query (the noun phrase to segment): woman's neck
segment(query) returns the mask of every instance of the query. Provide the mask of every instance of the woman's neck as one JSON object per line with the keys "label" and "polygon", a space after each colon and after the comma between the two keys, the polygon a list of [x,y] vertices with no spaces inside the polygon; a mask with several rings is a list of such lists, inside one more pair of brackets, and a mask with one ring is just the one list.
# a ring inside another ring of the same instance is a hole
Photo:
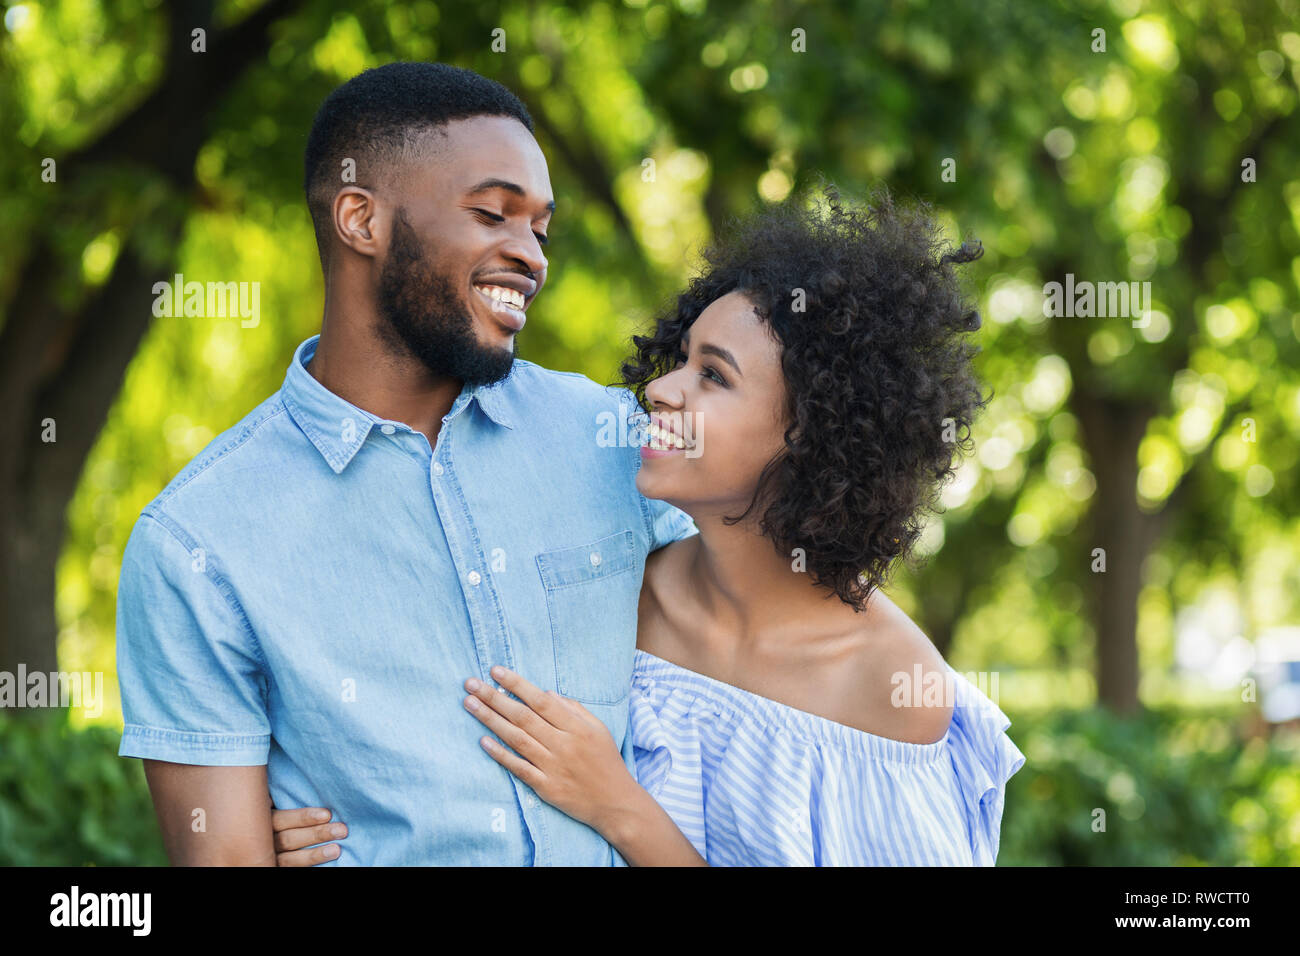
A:
{"label": "woman's neck", "polygon": [[813,585],[801,553],[786,555],[777,551],[770,539],[759,534],[747,521],[728,526],[720,518],[696,518],[700,533],[697,547],[688,567],[686,583],[701,611],[718,631],[733,635],[740,644],[753,644],[771,635],[786,640],[793,633],[810,633],[851,620],[854,612],[826,588]]}

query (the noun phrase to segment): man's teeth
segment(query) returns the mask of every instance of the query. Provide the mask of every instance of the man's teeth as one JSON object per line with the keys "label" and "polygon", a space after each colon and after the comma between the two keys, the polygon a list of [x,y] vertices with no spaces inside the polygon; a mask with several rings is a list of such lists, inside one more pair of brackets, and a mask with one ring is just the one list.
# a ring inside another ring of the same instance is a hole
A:
{"label": "man's teeth", "polygon": [[685,440],[681,437],[661,427],[652,421],[647,427],[648,442],[651,446],[661,450],[673,448],[682,449],[687,447]]}
{"label": "man's teeth", "polygon": [[483,293],[495,301],[499,301],[503,304],[514,309],[522,310],[525,303],[525,294],[512,289],[493,285],[478,285],[477,288]]}

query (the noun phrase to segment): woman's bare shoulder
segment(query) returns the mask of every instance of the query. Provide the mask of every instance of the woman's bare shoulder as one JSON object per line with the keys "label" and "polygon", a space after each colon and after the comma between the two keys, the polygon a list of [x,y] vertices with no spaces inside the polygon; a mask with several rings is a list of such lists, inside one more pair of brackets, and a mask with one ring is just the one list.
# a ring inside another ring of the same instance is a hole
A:
{"label": "woman's bare shoulder", "polygon": [[652,654],[663,656],[671,654],[676,632],[682,625],[684,589],[680,586],[686,572],[686,564],[698,536],[690,536],[670,543],[648,554],[646,559],[639,602],[637,647]]}
{"label": "woman's bare shoulder", "polygon": [[875,734],[911,743],[926,744],[941,740],[950,725],[953,707],[946,692],[936,703],[933,692],[925,695],[926,688],[947,687],[947,665],[942,655],[921,628],[882,592],[876,591],[864,612],[861,648],[854,661],[856,686],[861,688],[862,719],[883,730],[871,730]]}

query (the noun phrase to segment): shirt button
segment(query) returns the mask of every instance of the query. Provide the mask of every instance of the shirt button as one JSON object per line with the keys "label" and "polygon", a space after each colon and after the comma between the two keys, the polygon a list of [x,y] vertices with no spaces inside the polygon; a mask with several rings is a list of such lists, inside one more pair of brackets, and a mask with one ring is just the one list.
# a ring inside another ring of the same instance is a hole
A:
{"label": "shirt button", "polygon": [[601,562],[601,556],[599,552],[592,552],[590,555],[590,562],[592,566],[598,566]]}
{"label": "shirt button", "polygon": [[481,575],[476,571],[471,571],[467,576],[468,582],[473,586],[478,586],[481,581]]}
{"label": "shirt button", "polygon": [[440,463],[435,461],[432,467],[433,473],[438,476],[441,476],[444,472],[444,468]]}
{"label": "shirt button", "polygon": [[535,808],[537,801],[532,795],[528,795],[526,799],[526,803],[529,808]]}
{"label": "shirt button", "polygon": [[384,424],[381,428],[382,433],[386,435],[391,435],[395,433],[395,429],[392,425]]}

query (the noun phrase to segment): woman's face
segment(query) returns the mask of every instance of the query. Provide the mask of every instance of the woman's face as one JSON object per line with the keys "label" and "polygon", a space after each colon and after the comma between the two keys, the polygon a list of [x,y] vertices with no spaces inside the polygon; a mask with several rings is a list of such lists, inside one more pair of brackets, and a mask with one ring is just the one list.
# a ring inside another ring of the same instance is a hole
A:
{"label": "woman's face", "polygon": [[643,461],[635,482],[646,497],[666,500],[698,520],[704,517],[741,514],[749,505],[762,469],[783,447],[783,434],[787,425],[785,381],[780,362],[782,348],[742,292],[731,292],[715,300],[703,311],[684,336],[676,368],[649,383],[645,392],[652,409],[647,442],[641,449]]}

